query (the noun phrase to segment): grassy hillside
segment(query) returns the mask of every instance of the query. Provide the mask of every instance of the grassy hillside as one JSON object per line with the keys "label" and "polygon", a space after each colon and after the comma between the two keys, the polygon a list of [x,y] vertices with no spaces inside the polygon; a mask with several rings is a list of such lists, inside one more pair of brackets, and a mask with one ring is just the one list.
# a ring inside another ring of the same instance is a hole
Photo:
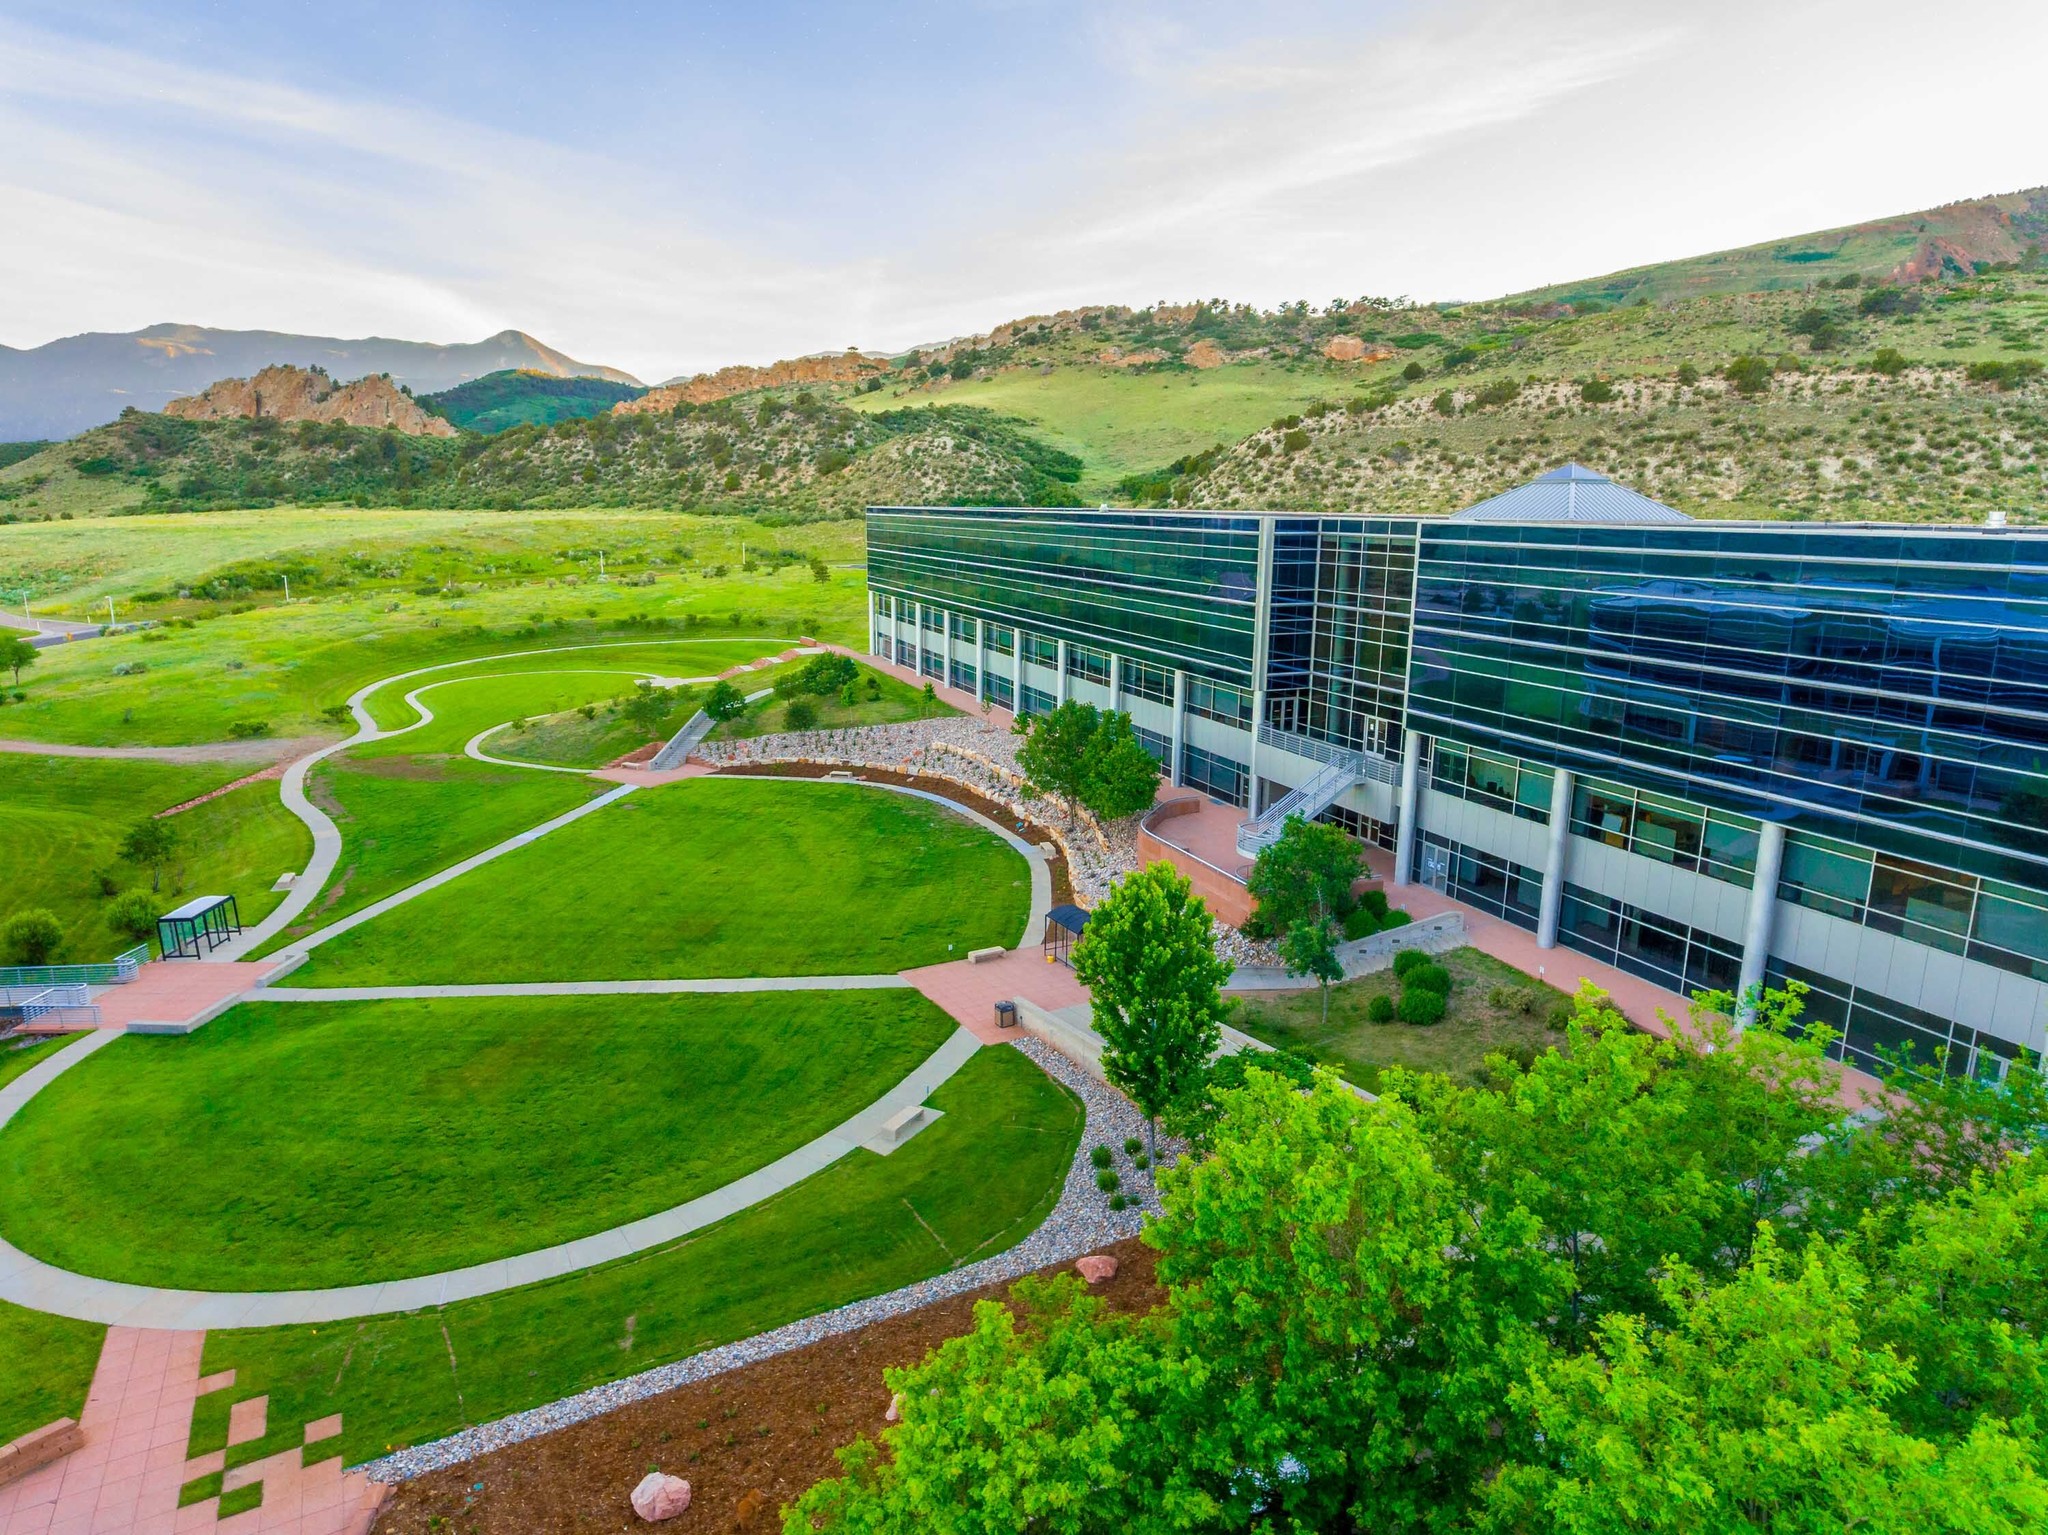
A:
{"label": "grassy hillside", "polygon": [[860,413],[801,392],[678,407],[667,414],[605,414],[452,439],[409,437],[395,431],[268,419],[189,421],[138,412],[0,470],[0,522],[154,511],[179,512],[292,503],[498,508],[653,507],[771,517],[786,522],[857,514],[867,502],[894,500],[1071,504],[1080,462],[1036,440],[1015,421],[963,405]]}
{"label": "grassy hillside", "polygon": [[1970,277],[1986,266],[2021,262],[2048,242],[2048,186],[1811,233],[1754,246],[1636,268],[1520,295],[1526,301],[1580,304],[1592,301],[1615,304],[1722,293],[1805,289],[1817,282],[1855,276],[1866,282],[1912,283],[1929,277]]}
{"label": "grassy hillside", "polygon": [[638,398],[648,392],[644,387],[593,377],[563,377],[528,369],[513,369],[492,373],[442,392],[418,397],[421,405],[463,429],[489,435],[517,426],[547,426],[566,419],[584,418],[605,412],[620,401]]}

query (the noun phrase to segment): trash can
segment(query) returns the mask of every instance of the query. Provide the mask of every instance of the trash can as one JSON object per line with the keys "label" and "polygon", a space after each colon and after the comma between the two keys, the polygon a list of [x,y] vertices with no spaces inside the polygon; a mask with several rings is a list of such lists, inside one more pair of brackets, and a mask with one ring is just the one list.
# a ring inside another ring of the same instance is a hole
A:
{"label": "trash can", "polygon": [[995,1019],[998,1028],[1015,1027],[1018,1023],[1018,1014],[1015,1002],[1011,1000],[1002,1000],[995,1003]]}

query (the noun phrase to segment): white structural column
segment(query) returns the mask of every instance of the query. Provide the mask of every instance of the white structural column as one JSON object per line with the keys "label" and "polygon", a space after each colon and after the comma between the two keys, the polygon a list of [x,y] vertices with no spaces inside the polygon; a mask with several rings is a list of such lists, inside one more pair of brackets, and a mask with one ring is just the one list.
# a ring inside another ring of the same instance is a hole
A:
{"label": "white structural column", "polygon": [[921,601],[916,601],[912,603],[911,625],[913,642],[910,668],[915,676],[923,676],[923,624],[924,606]]}
{"label": "white structural column", "polygon": [[1057,703],[1064,704],[1069,699],[1068,663],[1069,643],[1064,637],[1056,641],[1056,659],[1057,675],[1055,695]]}
{"label": "white structural column", "polygon": [[953,616],[951,610],[941,613],[942,633],[942,650],[944,675],[939,679],[942,685],[950,686],[952,682],[954,657]]}
{"label": "white structural column", "polygon": [[1110,709],[1113,713],[1122,711],[1121,658],[1116,652],[1109,652],[1109,685]]}
{"label": "white structural column", "polygon": [[1541,890],[1537,939],[1540,948],[1556,947],[1569,847],[1570,814],[1575,790],[1575,774],[1561,768],[1556,770],[1551,801],[1548,852]]}
{"label": "white structural column", "polygon": [[978,616],[974,619],[976,648],[975,681],[974,693],[978,700],[987,698],[989,694],[987,675],[987,620]]}
{"label": "white structural column", "polygon": [[870,588],[866,594],[869,655],[876,655],[876,601],[874,591]]}
{"label": "white structural column", "polygon": [[1177,787],[1182,786],[1187,698],[1187,677],[1183,670],[1176,669],[1174,673],[1172,710],[1171,751],[1168,780],[1171,785]]}
{"label": "white structural column", "polygon": [[1259,734],[1265,717],[1266,679],[1270,656],[1269,642],[1275,537],[1275,520],[1271,515],[1260,518],[1254,615],[1251,736],[1249,758],[1247,765],[1249,813],[1255,819],[1262,811],[1258,765]]}
{"label": "white structural column", "polygon": [[1784,854],[1785,830],[1782,823],[1766,821],[1761,825],[1746,923],[1744,946],[1738,982],[1737,1024],[1745,1025],[1754,1012],[1747,999],[1752,990],[1764,981],[1774,934],[1776,904]]}
{"label": "white structural column", "polygon": [[1023,704],[1024,678],[1023,670],[1026,635],[1022,627],[1012,626],[1011,676],[1013,688],[1012,709],[1014,717],[1021,719],[1024,713]]}
{"label": "white structural column", "polygon": [[1396,864],[1393,883],[1398,886],[1411,884],[1419,832],[1419,814],[1420,794],[1419,763],[1426,746],[1426,738],[1410,729],[1405,734],[1397,813]]}

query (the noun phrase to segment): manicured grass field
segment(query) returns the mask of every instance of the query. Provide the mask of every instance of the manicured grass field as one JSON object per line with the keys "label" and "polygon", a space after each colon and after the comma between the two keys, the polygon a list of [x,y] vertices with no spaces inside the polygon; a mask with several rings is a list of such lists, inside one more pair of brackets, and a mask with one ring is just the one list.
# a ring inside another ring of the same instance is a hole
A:
{"label": "manicured grass field", "polygon": [[303,1288],[397,1278],[506,1257],[607,1229],[703,1195],[825,1133],[905,1077],[955,1030],[952,1021],[914,991],[432,1000],[393,1003],[243,1004],[189,1037],[125,1037],[47,1087],[0,1136],[0,1232],[48,1262],[110,1279],[209,1289]]}
{"label": "manicured grass field", "polygon": [[302,1425],[333,1411],[345,1415],[339,1453],[351,1464],[882,1292],[1006,1249],[1034,1229],[1055,1204],[1081,1132],[1081,1106],[1015,1050],[998,1047],[981,1050],[930,1101],[946,1115],[887,1159],[860,1151],[781,1196],[670,1248],[552,1282],[431,1311],[322,1326],[208,1333],[204,1369],[236,1369],[236,1386],[200,1403],[191,1449],[195,1455],[224,1447],[230,1402],[268,1393],[268,1433],[228,1453],[234,1465],[301,1443]]}
{"label": "manicured grass field", "polygon": [[[76,962],[103,961],[136,942],[109,929],[104,916],[111,898],[101,893],[97,875],[104,869],[118,890],[150,887],[150,870],[120,860],[116,849],[131,826],[159,811],[210,792],[252,771],[251,764],[172,764],[144,760],[58,758],[0,751],[0,922],[17,909],[42,906],[56,914],[67,930],[62,958]],[[245,924],[259,919],[281,899],[269,890],[278,873],[303,869],[311,851],[311,833],[279,803],[277,783],[263,780],[170,818],[180,841],[157,896],[164,911],[189,894],[234,894]]]}
{"label": "manicured grass field", "polygon": [[0,1043],[0,1088],[5,1086],[44,1060],[83,1036],[74,1035],[17,1043]]}
{"label": "manicured grass field", "polygon": [[29,1311],[0,1300],[0,1444],[64,1417],[79,1417],[106,1332],[103,1326]]}
{"label": "manicured grass field", "polygon": [[[1240,997],[1234,1025],[1270,1045],[1300,1047],[1340,1069],[1348,1079],[1371,1092],[1378,1089],[1381,1068],[1395,1065],[1468,1079],[1492,1052],[1538,1052],[1564,1041],[1549,1025],[1569,1004],[1564,994],[1469,946],[1439,957],[1454,979],[1446,1017],[1431,1028],[1369,1021],[1367,1007],[1374,996],[1398,997],[1398,984],[1391,969],[1331,987],[1328,1024],[1321,1020],[1322,999],[1316,990]],[[1491,1000],[1497,988],[1519,1000],[1526,995],[1534,1004],[1529,1012]]]}
{"label": "manicured grass field", "polygon": [[293,984],[331,985],[876,973],[963,956],[973,947],[1018,942],[1029,906],[1029,872],[1020,855],[983,829],[927,801],[859,785],[698,778],[634,794],[317,947]]}
{"label": "manicured grass field", "polygon": [[260,952],[273,952],[312,931],[395,892],[459,860],[562,813],[610,786],[575,777],[494,766],[460,756],[374,758],[357,764],[349,757],[321,764],[309,777],[308,794],[336,823],[345,840],[340,862],[321,894],[293,925]]}
{"label": "manicured grass field", "polygon": [[[856,701],[851,705],[842,704],[838,695],[806,698],[818,718],[812,729],[830,730],[896,723],[953,715],[959,712],[944,703],[926,703],[919,688],[863,665],[856,687]],[[713,739],[749,739],[790,730],[787,716],[792,701],[772,696],[751,707],[745,714],[716,728]],[[879,697],[870,696],[867,678],[873,677],[879,685]],[[795,669],[796,663],[777,669],[778,674]],[[748,680],[748,690],[761,685]]]}

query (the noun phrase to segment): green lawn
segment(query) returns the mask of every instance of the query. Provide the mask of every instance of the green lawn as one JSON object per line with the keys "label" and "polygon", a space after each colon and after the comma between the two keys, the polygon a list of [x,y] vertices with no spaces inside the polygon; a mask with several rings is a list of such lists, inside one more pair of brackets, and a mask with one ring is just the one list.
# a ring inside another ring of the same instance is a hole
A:
{"label": "green lawn", "polygon": [[1029,872],[1020,855],[984,830],[927,801],[855,785],[711,778],[690,780],[634,794],[318,947],[293,984],[318,985],[875,973],[965,956],[972,947],[1017,944],[1029,906]]}
{"label": "green lawn", "polygon": [[26,1310],[0,1300],[0,1444],[66,1416],[76,1419],[81,1413],[105,1335],[105,1327]]}
{"label": "green lawn", "polygon": [[[82,617],[95,599],[112,592],[125,618],[155,612],[180,624],[46,651],[23,677],[28,702],[0,709],[0,735],[107,745],[193,743],[226,739],[231,723],[258,720],[285,736],[336,731],[321,712],[377,678],[418,667],[549,645],[645,640],[686,627],[735,647],[731,660],[752,658],[808,633],[852,642],[863,629],[862,530],[857,520],[769,530],[747,520],[612,513],[387,512],[332,508],[26,522],[0,528],[0,589],[31,588],[39,614]],[[203,577],[254,561],[272,569],[303,555],[330,565],[335,581],[284,606],[280,589],[249,588],[212,602],[177,597]],[[802,563],[746,570],[736,556],[742,547],[779,547],[832,562],[824,583]],[[620,580],[594,581],[598,547],[617,557],[630,542],[643,568]]]}
{"label": "green lawn", "polygon": [[[1398,984],[1391,969],[1331,987],[1328,1023],[1322,1022],[1322,998],[1316,990],[1276,994],[1247,994],[1239,997],[1234,1026],[1270,1045],[1299,1047],[1339,1068],[1348,1079],[1371,1092],[1377,1090],[1381,1068],[1393,1065],[1469,1078],[1491,1052],[1540,1052],[1564,1039],[1548,1025],[1570,1001],[1564,994],[1469,946],[1440,956],[1454,979],[1447,1014],[1440,1024],[1424,1028],[1398,1023],[1376,1024],[1367,1019],[1367,1006],[1374,996],[1398,996]],[[1527,1013],[1509,1001],[1525,997],[1533,1004]],[[1501,1004],[1492,1000],[1497,989],[1504,993]]]}
{"label": "green lawn", "polygon": [[[110,898],[102,893],[98,876],[103,870],[117,890],[150,887],[150,871],[119,860],[117,849],[129,827],[159,811],[210,792],[251,771],[250,764],[171,764],[144,760],[59,758],[0,752],[0,859],[7,871],[0,883],[0,920],[21,907],[46,907],[56,914],[67,930],[63,958],[78,962],[105,960],[136,941],[110,931],[104,917]],[[269,890],[279,872],[302,870],[311,854],[311,834],[280,805],[277,783],[263,780],[170,818],[180,845],[165,873],[159,899],[165,911],[190,894],[234,894],[245,924],[260,919],[281,899]]]}
{"label": "green lawn", "polygon": [[194,1455],[223,1447],[231,1401],[269,1394],[266,1438],[230,1452],[231,1465],[300,1444],[303,1424],[336,1410],[345,1416],[339,1451],[351,1464],[919,1280],[1007,1248],[1034,1229],[1056,1202],[1082,1128],[1081,1106],[1014,1049],[980,1050],[931,1100],[946,1116],[886,1159],[861,1151],[797,1187],[675,1246],[546,1284],[419,1313],[322,1326],[208,1333],[203,1368],[237,1370],[235,1387],[201,1402],[190,1449]]}
{"label": "green lawn", "polygon": [[4,1087],[41,1062],[84,1036],[73,1035],[16,1043],[0,1042],[0,1087]]}
{"label": "green lawn", "polygon": [[302,916],[262,952],[272,952],[311,932],[481,850],[561,814],[611,786],[574,777],[491,765],[458,756],[372,758],[356,764],[350,754],[319,765],[309,777],[308,795],[335,821],[345,840],[340,862],[323,891]]}
{"label": "green lawn", "polygon": [[[193,1288],[303,1288],[391,1279],[483,1262],[609,1229],[708,1193],[825,1133],[908,1075],[956,1028],[935,1006],[908,989],[876,992],[476,999],[346,1004],[243,1004],[189,1037],[125,1037],[51,1084],[0,1137],[0,1232],[45,1261],[110,1279]],[[60,1166],[62,1179],[37,1179],[35,1169]]]}

